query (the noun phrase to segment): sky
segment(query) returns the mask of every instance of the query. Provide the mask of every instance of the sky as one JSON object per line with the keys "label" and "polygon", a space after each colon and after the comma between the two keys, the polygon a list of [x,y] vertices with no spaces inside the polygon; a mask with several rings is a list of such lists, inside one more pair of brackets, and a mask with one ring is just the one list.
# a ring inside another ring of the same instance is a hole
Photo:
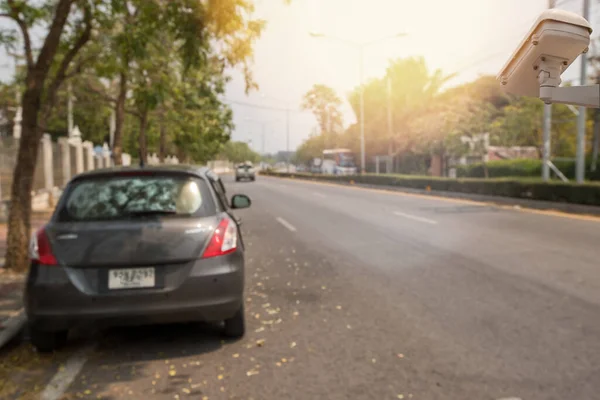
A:
{"label": "sky", "polygon": [[[309,32],[314,31],[357,42],[368,42],[400,33],[407,33],[406,37],[377,42],[365,50],[364,68],[366,80],[383,76],[390,59],[423,55],[430,70],[440,69],[448,73],[458,72],[459,76],[450,83],[455,85],[471,81],[484,74],[496,75],[541,12],[548,7],[548,0],[427,0],[294,0],[287,7],[282,0],[257,0],[256,17],[267,20],[267,27],[255,48],[254,76],[260,87],[259,91],[246,97],[242,80],[238,73],[228,87],[226,99],[258,105],[291,108],[290,129],[290,149],[293,150],[316,129],[316,121],[310,113],[298,111],[302,96],[317,82],[333,87],[343,99],[359,82],[358,53],[356,49],[336,40],[310,37]],[[252,141],[251,146],[259,152],[263,150],[262,129],[265,121],[265,151],[270,152],[286,149],[286,120],[284,111],[259,109],[232,103],[236,127],[233,140]],[[557,7],[582,14],[582,0],[557,0]],[[592,24],[600,28],[600,4],[592,2]],[[562,78],[571,79],[578,77],[579,63],[574,63]],[[344,104],[345,125],[356,122],[349,105]]]}
{"label": "sky", "polygon": [[[256,8],[254,17],[266,20],[267,26],[260,39],[256,42],[253,72],[260,89],[246,96],[243,77],[239,71],[230,71],[234,79],[228,84],[224,101],[230,104],[234,112],[235,130],[231,139],[249,142],[256,151],[270,153],[288,149],[286,127],[289,121],[289,149],[294,150],[318,127],[312,114],[300,110],[301,97],[316,83],[325,84],[333,88],[344,101],[351,90],[359,84],[358,52],[356,48],[334,39],[310,37],[309,32],[316,32],[358,43],[376,41],[365,49],[364,66],[365,81],[383,76],[391,59],[415,56],[423,56],[431,70],[440,69],[447,73],[459,73],[450,85],[469,82],[484,74],[496,75],[541,12],[548,7],[548,0],[320,0],[292,0],[290,5],[286,5],[284,0],[255,0]],[[0,49],[0,80],[9,80],[14,70],[13,62]],[[582,0],[557,0],[557,7],[582,14]],[[600,32],[600,3],[592,1],[590,21]],[[345,126],[355,122],[355,116],[346,101],[343,110]],[[563,76],[563,80],[578,78],[579,65],[576,61]],[[405,37],[386,40],[378,40],[405,32]],[[0,26],[7,26],[5,19],[0,21]],[[290,109],[288,121],[285,110]]]}

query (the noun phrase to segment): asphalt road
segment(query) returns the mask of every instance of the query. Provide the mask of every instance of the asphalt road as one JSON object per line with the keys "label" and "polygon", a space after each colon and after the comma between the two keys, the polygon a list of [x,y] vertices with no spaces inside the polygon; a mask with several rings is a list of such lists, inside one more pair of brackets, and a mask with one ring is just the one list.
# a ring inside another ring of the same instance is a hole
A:
{"label": "asphalt road", "polygon": [[[600,399],[600,220],[575,218],[397,193],[262,177],[251,183],[235,183],[226,176],[228,194],[247,193],[254,201],[251,209],[240,212],[247,248],[247,285],[248,335],[241,341],[222,342],[214,326],[195,324],[116,329],[79,333],[61,353],[37,365],[39,379],[68,387],[62,398],[147,399],[369,399],[469,399]],[[68,374],[77,377],[68,385]],[[28,382],[21,373],[19,382]]]}

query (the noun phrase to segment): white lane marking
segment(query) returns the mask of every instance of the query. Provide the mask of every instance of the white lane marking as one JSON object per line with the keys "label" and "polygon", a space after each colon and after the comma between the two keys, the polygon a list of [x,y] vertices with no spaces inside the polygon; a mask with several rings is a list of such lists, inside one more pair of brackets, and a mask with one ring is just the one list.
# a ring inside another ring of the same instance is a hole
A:
{"label": "white lane marking", "polygon": [[417,221],[430,224],[437,224],[437,221],[436,221],[429,219],[408,214],[396,211],[393,213],[398,216]]}
{"label": "white lane marking", "polygon": [[328,197],[327,196],[321,193],[317,192],[312,192],[313,195],[319,197],[324,198]]}
{"label": "white lane marking", "polygon": [[284,219],[280,217],[277,217],[276,220],[285,227],[289,230],[293,232],[296,232],[297,230],[296,228]]}
{"label": "white lane marking", "polygon": [[93,346],[87,346],[79,351],[67,360],[66,364],[62,367],[58,371],[47,386],[41,395],[40,400],[56,400],[61,397],[80,372],[88,358],[88,354],[92,351]]}

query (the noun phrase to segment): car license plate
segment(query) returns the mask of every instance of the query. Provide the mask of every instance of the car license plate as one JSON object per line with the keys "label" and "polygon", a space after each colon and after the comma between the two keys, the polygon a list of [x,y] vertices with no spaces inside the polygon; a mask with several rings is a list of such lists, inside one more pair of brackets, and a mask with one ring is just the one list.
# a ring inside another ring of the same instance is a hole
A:
{"label": "car license plate", "polygon": [[155,287],[155,268],[135,268],[133,269],[127,269],[109,270],[109,276],[108,285],[109,289],[119,289],[142,288]]}

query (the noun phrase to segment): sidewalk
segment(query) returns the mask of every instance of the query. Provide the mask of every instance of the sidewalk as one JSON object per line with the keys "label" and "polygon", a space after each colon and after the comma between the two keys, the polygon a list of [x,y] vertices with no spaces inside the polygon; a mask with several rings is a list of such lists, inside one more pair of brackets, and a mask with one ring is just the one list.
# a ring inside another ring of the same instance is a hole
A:
{"label": "sidewalk", "polygon": [[[21,329],[25,322],[25,318],[23,310],[22,296],[25,280],[25,274],[16,273],[3,269],[6,250],[7,227],[7,223],[0,223],[0,348],[13,338]],[[34,232],[44,225],[51,215],[51,212],[33,212],[31,223],[32,232]]]}

